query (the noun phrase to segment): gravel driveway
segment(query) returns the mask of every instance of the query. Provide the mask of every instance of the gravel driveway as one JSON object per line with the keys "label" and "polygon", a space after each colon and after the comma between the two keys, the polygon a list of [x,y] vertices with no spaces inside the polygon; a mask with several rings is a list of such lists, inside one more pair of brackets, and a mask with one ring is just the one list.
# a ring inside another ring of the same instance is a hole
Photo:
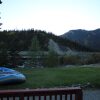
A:
{"label": "gravel driveway", "polygon": [[83,90],[83,100],[100,100],[100,90]]}

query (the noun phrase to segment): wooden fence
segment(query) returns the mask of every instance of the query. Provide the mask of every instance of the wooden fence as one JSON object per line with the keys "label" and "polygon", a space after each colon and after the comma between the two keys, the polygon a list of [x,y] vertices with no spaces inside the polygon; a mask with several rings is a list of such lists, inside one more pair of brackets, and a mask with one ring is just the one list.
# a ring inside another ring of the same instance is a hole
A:
{"label": "wooden fence", "polygon": [[48,88],[50,89],[27,89],[19,90],[21,89],[17,90],[0,90],[0,100],[83,100],[83,96],[82,89],[78,88],[50,88],[52,89]]}

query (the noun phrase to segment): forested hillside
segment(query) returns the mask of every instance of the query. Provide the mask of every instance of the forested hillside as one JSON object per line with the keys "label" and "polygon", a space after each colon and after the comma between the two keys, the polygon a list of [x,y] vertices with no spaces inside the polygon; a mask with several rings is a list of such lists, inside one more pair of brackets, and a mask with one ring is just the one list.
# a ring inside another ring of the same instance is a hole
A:
{"label": "forested hillside", "polygon": [[43,50],[47,51],[48,49],[48,43],[49,39],[52,39],[60,45],[66,47],[68,47],[73,50],[84,51],[91,51],[90,49],[80,45],[77,43],[71,41],[67,39],[64,39],[51,33],[49,33],[45,31],[31,29],[29,30],[20,30],[20,31],[18,30],[14,31],[16,30],[8,31],[1,31],[0,34],[0,49],[3,49],[11,51],[25,51],[29,50],[29,49],[31,45],[32,40],[34,36],[38,36],[36,37],[38,38],[41,50]]}

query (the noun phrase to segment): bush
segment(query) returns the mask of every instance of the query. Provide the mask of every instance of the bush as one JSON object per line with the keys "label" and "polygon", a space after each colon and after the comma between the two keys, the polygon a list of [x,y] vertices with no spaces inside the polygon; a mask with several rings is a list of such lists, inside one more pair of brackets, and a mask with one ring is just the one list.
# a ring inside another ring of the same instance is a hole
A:
{"label": "bush", "polygon": [[99,63],[100,63],[100,54],[92,54],[88,60],[88,64],[92,63],[90,64]]}
{"label": "bush", "polygon": [[45,66],[48,67],[57,67],[59,64],[59,57],[58,56],[55,52],[51,51],[53,52],[50,51],[47,56],[45,60]]}
{"label": "bush", "polygon": [[79,56],[75,56],[72,55],[68,56],[64,56],[63,59],[63,63],[66,64],[80,64],[81,62],[81,60]]}
{"label": "bush", "polygon": [[[71,64],[79,64],[77,65],[83,64],[81,65],[86,64],[91,64],[100,63],[100,54],[95,54],[97,53],[93,54],[95,53],[91,54],[90,54],[85,57],[76,55],[68,55],[67,57],[67,55],[61,58],[61,62],[63,62],[64,65]],[[62,60],[63,60],[64,61],[62,61]]]}

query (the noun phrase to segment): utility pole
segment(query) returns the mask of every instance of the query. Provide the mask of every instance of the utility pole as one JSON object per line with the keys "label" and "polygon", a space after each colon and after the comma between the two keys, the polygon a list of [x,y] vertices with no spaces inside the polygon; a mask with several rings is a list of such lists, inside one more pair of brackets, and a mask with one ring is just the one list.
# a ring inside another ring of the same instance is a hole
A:
{"label": "utility pole", "polygon": [[[0,0],[0,4],[2,4],[2,1]],[[0,21],[0,23],[0,27],[2,24]],[[1,16],[0,18],[1,20]],[[0,11],[0,13],[1,13],[1,12]],[[0,28],[1,30],[1,27]]]}

